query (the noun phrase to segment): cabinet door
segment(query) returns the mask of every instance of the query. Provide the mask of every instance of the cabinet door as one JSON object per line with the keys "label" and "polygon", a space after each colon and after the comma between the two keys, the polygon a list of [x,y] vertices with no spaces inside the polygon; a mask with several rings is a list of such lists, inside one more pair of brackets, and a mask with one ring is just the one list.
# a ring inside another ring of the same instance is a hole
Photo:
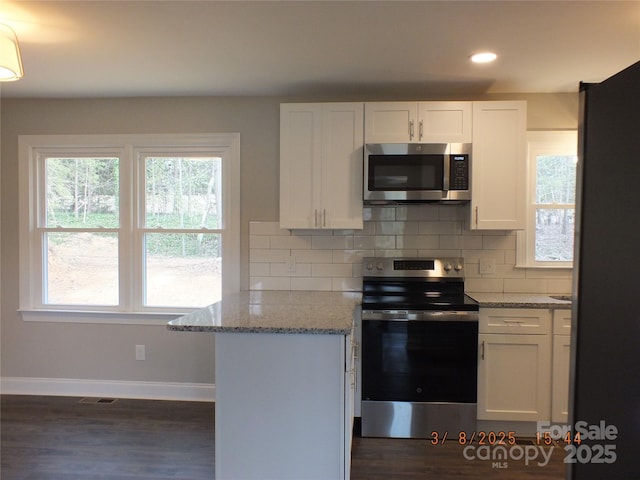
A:
{"label": "cabinet door", "polygon": [[568,422],[569,385],[570,359],[571,345],[570,336],[566,335],[553,335],[552,385],[552,393],[551,418],[552,422]]}
{"label": "cabinet door", "polygon": [[320,169],[322,133],[322,104],[282,104],[280,110],[280,228],[314,228],[317,220],[317,206],[320,202]]}
{"label": "cabinet door", "polygon": [[550,335],[480,334],[478,378],[478,420],[530,421],[547,420],[550,416],[549,398],[551,394],[550,389]]}
{"label": "cabinet door", "polygon": [[353,432],[354,410],[355,378],[354,338],[352,330],[352,334],[346,337],[345,344],[345,358],[346,362],[345,375],[345,385],[344,389],[345,393],[344,418],[344,478],[349,480],[351,467],[351,452]]}
{"label": "cabinet door", "polygon": [[418,105],[418,141],[426,143],[472,143],[472,102],[445,102],[420,102]]}
{"label": "cabinet door", "polygon": [[418,141],[417,108],[417,102],[374,102],[365,104],[365,143],[406,143]]}
{"label": "cabinet door", "polygon": [[553,333],[552,382],[552,391],[551,420],[556,423],[567,422],[568,418],[569,388],[570,357],[571,351],[571,321],[572,311],[567,309],[556,309],[553,313]]}
{"label": "cabinet door", "polygon": [[322,112],[322,147],[321,188],[322,194],[321,203],[318,207],[321,218],[319,228],[362,229],[363,225],[362,211],[363,203],[363,103],[333,103],[323,105]]}
{"label": "cabinet door", "polygon": [[473,152],[471,169],[472,175],[471,229],[512,230],[525,228],[526,172],[526,101],[496,101],[494,102],[473,102]]}

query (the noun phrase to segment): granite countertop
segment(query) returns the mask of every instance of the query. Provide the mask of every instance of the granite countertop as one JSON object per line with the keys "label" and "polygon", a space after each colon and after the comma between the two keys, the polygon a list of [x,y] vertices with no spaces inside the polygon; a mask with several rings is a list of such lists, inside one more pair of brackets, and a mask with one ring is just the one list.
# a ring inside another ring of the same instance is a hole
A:
{"label": "granite countertop", "polygon": [[571,300],[564,300],[553,298],[546,294],[506,293],[467,293],[469,296],[478,301],[481,307],[514,308],[571,308],[572,304]]}
{"label": "granite countertop", "polygon": [[182,331],[248,333],[313,334],[347,334],[351,332],[354,308],[361,303],[361,294],[356,292],[277,291],[243,291],[225,298],[221,301],[178,318],[169,322],[168,329],[174,331]]}

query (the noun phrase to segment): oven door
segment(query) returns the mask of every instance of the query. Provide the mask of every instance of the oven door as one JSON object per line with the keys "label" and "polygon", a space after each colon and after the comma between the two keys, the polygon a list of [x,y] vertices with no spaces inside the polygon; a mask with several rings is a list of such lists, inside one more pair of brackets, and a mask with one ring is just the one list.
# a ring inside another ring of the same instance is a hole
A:
{"label": "oven door", "polygon": [[477,391],[478,322],[470,320],[394,320],[362,320],[362,401],[442,402],[453,403],[476,403]]}

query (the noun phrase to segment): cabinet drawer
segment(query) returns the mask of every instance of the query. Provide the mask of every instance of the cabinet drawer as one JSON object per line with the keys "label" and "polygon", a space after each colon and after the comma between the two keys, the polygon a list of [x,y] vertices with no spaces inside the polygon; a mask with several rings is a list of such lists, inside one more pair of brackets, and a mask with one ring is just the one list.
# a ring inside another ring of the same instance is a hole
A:
{"label": "cabinet drawer", "polygon": [[556,309],[553,313],[553,333],[556,335],[570,335],[571,331],[571,321],[572,311],[568,309]]}
{"label": "cabinet drawer", "polygon": [[551,312],[547,309],[496,308],[480,308],[479,333],[486,333],[525,334],[547,334],[551,333]]}

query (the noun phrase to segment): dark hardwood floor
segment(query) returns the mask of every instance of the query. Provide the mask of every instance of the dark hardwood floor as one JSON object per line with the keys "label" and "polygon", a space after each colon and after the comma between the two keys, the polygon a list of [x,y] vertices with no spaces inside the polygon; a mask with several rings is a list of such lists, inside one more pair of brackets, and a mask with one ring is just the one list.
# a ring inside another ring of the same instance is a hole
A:
{"label": "dark hardwood floor", "polygon": [[159,479],[200,480],[214,478],[214,408],[213,403],[148,401],[120,399],[112,403],[79,403],[79,398],[63,397],[9,396],[3,395],[1,399],[0,419],[1,433],[1,480],[144,480]]}
{"label": "dark hardwood floor", "polygon": [[[214,408],[212,403],[152,401],[119,399],[112,403],[82,403],[78,397],[48,397],[3,395],[0,399],[1,455],[0,479],[5,480],[206,480],[214,479]],[[383,439],[354,437],[352,480],[426,480],[480,479],[487,480],[560,480],[564,478],[564,451],[556,446],[547,466],[537,466],[542,456],[526,465],[524,459],[508,459],[499,465],[491,460],[466,460],[462,447],[455,441],[436,446],[425,440]],[[474,451],[466,451],[469,458]]]}

